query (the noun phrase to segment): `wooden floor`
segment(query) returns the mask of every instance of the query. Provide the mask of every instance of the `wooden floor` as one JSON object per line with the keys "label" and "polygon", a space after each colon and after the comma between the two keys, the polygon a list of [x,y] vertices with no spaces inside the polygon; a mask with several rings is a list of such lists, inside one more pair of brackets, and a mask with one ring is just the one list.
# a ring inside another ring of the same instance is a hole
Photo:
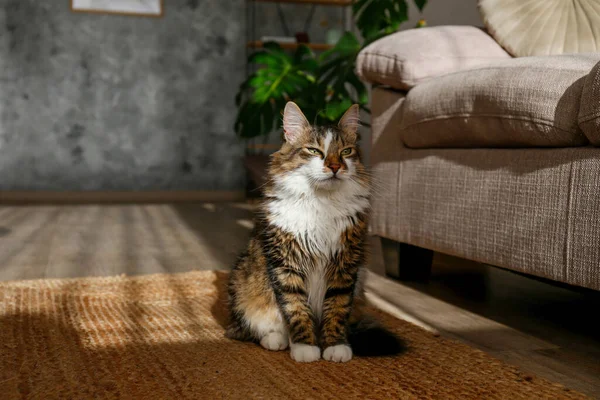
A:
{"label": "wooden floor", "polygon": [[[428,329],[469,344],[532,373],[600,398],[600,328],[596,328],[600,307],[600,298],[597,293],[585,293],[559,288],[492,267],[436,254],[433,280],[428,284],[404,284],[385,278],[378,242],[372,237],[371,244],[373,254],[367,288],[370,300],[384,310]],[[252,226],[252,206],[245,204],[177,205],[30,206],[0,206],[0,280],[169,272],[178,272],[196,269],[225,269],[230,267],[238,253],[244,246]]]}

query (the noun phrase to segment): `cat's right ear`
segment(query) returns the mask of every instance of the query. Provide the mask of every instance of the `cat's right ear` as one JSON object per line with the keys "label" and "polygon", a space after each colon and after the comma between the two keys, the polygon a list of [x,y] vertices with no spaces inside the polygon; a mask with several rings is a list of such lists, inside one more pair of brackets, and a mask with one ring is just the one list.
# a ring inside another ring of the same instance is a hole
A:
{"label": "cat's right ear", "polygon": [[293,102],[288,102],[285,107],[283,118],[283,127],[285,140],[292,145],[296,144],[299,140],[307,131],[310,127],[310,124],[298,106]]}

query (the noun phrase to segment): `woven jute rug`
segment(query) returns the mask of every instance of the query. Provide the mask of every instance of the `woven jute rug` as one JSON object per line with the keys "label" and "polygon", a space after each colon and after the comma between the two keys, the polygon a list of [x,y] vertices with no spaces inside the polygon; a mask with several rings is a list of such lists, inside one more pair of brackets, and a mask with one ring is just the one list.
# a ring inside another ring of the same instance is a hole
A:
{"label": "woven jute rug", "polygon": [[254,344],[231,341],[223,337],[226,320],[225,295],[226,273],[205,271],[170,275],[26,281],[0,283],[0,399],[350,399],[452,399],[579,399],[585,396],[561,386],[523,373],[472,348],[434,335],[408,323],[374,311],[384,324],[405,339],[407,349],[403,354],[385,358],[355,358],[344,365],[324,361],[308,364],[295,363],[286,352],[270,352]]}

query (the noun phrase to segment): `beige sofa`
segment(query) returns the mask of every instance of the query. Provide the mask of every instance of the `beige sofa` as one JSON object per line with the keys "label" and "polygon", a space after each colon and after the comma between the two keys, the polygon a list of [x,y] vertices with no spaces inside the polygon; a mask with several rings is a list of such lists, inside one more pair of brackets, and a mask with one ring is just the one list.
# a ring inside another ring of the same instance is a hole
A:
{"label": "beige sofa", "polygon": [[377,189],[373,199],[372,233],[382,237],[388,260],[400,263],[387,270],[392,274],[410,278],[426,278],[432,250],[576,286],[600,290],[600,146],[600,104],[600,54],[577,54],[541,57],[513,58],[482,30],[474,27],[449,26],[405,31],[383,38],[364,49],[357,59],[357,72],[364,81],[373,84],[371,161]]}

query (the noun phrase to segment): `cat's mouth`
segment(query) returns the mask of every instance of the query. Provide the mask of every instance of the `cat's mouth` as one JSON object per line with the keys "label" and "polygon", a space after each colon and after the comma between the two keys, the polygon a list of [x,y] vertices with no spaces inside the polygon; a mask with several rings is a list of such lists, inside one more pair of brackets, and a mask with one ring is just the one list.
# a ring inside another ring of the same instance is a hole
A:
{"label": "cat's mouth", "polygon": [[338,176],[333,175],[319,180],[317,184],[319,186],[323,188],[331,188],[336,187],[340,184],[342,183],[343,179]]}
{"label": "cat's mouth", "polygon": [[336,175],[332,175],[321,179],[321,182],[333,183],[342,181],[342,179],[340,176]]}

